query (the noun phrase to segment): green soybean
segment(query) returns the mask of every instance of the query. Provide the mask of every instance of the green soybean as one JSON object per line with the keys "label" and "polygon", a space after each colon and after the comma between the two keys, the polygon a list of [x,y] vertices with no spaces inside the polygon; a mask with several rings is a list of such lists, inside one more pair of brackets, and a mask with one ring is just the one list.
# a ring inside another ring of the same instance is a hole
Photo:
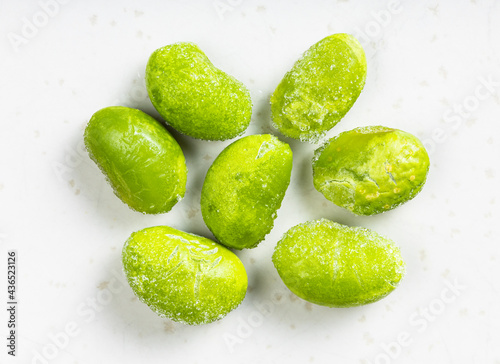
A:
{"label": "green soybean", "polygon": [[351,108],[363,89],[366,77],[366,61],[364,52],[358,41],[352,36],[348,34],[335,34],[327,37],[310,47],[286,74],[270,98],[273,124],[284,135],[295,139],[317,141],[329,130],[338,123]]}
{"label": "green soybean", "polygon": [[151,56],[148,62],[146,70],[146,84],[149,96],[154,106],[167,123],[180,132],[195,138],[209,140],[226,140],[242,134],[249,125],[252,111],[252,104],[249,92],[245,86],[238,80],[215,67],[196,44],[185,42],[180,42],[157,49]]}
{"label": "green soybean", "polygon": [[129,283],[136,296],[160,316],[191,325],[206,324],[222,318],[239,305],[245,297],[248,282],[245,268],[237,256],[226,248],[206,238],[183,232],[167,226],[156,226],[133,233],[123,246],[122,257],[123,267]]}
{"label": "green soybean", "polygon": [[184,155],[179,145],[163,125],[150,116],[139,110],[130,108],[117,106],[104,108],[96,112],[90,120],[85,130],[84,139],[86,147],[90,157],[102,171],[118,197],[132,209],[144,213],[155,214],[167,212],[184,196],[186,187],[187,171]]}
{"label": "green soybean", "polygon": [[315,188],[319,191],[329,200],[341,207],[345,208],[358,215],[372,215],[393,209],[416,196],[421,190],[425,182],[429,168],[429,157],[423,145],[415,136],[400,130],[379,126],[357,128],[343,133],[331,139],[315,151],[313,162],[313,180]]}
{"label": "green soybean", "polygon": [[295,294],[303,299],[316,304],[332,307],[346,307],[362,305],[378,301],[393,291],[405,274],[405,264],[398,249],[391,240],[385,238],[370,230],[357,227],[349,227],[324,219],[304,223],[291,228],[278,243],[273,254],[273,262],[280,276],[287,287]]}
{"label": "green soybean", "polygon": [[219,241],[226,246],[238,249],[255,247],[272,229],[276,216],[290,181],[292,165],[292,152],[288,144],[269,134],[247,136],[234,142],[224,149],[209,168],[203,186],[201,196],[201,211],[205,223]]}

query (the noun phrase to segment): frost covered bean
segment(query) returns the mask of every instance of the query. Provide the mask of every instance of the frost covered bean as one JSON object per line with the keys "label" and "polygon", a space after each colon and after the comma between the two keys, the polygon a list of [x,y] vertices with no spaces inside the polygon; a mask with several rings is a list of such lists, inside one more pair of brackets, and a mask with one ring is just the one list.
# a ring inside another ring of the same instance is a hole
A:
{"label": "frost covered bean", "polygon": [[310,47],[285,75],[271,97],[271,105],[273,124],[282,134],[295,139],[316,141],[340,121],[353,105],[364,87],[366,75],[366,61],[364,52],[358,41],[352,36],[348,34],[335,34],[327,37]]}
{"label": "frost covered bean", "polygon": [[124,245],[122,255],[123,267],[129,283],[137,297],[159,315],[185,324],[196,325],[209,323],[222,318],[239,305],[245,297],[247,286],[247,276],[244,266],[236,255],[226,248],[206,238],[183,232],[167,226],[156,226],[133,233]]}
{"label": "frost covered bean", "polygon": [[380,300],[394,290],[405,273],[405,264],[398,249],[392,241],[367,229],[343,225],[324,219],[304,223],[291,228],[278,243],[273,254],[273,262],[280,276],[287,287],[298,296],[315,304],[333,307],[346,307],[363,305]]}
{"label": "frost covered bean", "polygon": [[252,111],[252,103],[248,89],[238,80],[215,67],[197,45],[187,42],[180,42],[157,49],[151,56],[148,62],[146,70],[146,84],[149,96],[154,106],[167,123],[180,132],[195,138],[209,140],[226,140],[242,134],[249,125]]}

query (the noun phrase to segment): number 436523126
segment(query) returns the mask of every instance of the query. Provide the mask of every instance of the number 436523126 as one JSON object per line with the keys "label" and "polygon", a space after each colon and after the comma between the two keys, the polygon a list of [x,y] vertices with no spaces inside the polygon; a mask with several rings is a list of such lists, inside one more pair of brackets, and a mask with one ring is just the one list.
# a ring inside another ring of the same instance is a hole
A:
{"label": "number 436523126", "polygon": [[7,289],[8,297],[10,301],[14,301],[16,298],[16,252],[14,251],[10,251],[12,252],[8,252],[7,273],[7,277],[8,285]]}

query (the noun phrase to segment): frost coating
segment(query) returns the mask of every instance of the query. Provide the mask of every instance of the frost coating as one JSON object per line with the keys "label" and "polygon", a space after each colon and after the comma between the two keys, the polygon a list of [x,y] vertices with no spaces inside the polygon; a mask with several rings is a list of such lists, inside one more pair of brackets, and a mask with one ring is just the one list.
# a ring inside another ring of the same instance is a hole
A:
{"label": "frost coating", "polygon": [[393,209],[415,197],[421,190],[425,182],[429,168],[429,157],[423,145],[415,136],[400,130],[379,126],[371,126],[358,128],[342,133],[331,139],[315,151],[313,162],[313,179],[315,188],[322,193],[330,201],[359,215],[372,215]]}
{"label": "frost coating", "polygon": [[309,48],[304,54],[285,75],[271,97],[271,105],[273,124],[280,132],[289,137],[306,141],[312,141],[316,142],[329,130],[340,121],[353,105],[364,87],[366,75],[366,61],[364,52],[358,41],[349,34],[334,34],[323,39]]}
{"label": "frost coating", "polygon": [[132,209],[144,213],[155,214],[167,212],[184,196],[186,187],[187,171],[184,155],[179,145],[167,130],[157,120],[137,109],[116,106],[102,109],[96,112],[90,120],[85,130],[84,139],[86,147],[90,157],[98,166],[105,175],[117,196]]}
{"label": "frost coating", "polygon": [[238,80],[215,67],[196,44],[184,42],[180,42],[157,49],[151,56],[148,62],[146,70],[146,84],[149,96],[155,108],[171,126],[182,133],[198,139],[213,140],[226,140],[242,134],[249,125],[252,111],[252,103],[248,89]]}
{"label": "frost coating", "polygon": [[255,247],[272,230],[276,213],[280,206],[290,181],[292,165],[292,152],[288,144],[269,134],[247,136],[236,141],[225,148],[215,160],[207,173],[203,186],[201,196],[201,210],[204,221],[215,236],[221,243],[229,247],[239,249]]}
{"label": "frost coating", "polygon": [[392,241],[372,231],[363,228],[346,226],[324,219],[304,223],[291,228],[278,243],[273,254],[273,262],[280,276],[287,287],[298,296],[312,303],[332,307],[347,307],[363,305],[380,300],[394,290],[405,273],[405,264],[398,249]]}
{"label": "frost coating", "polygon": [[167,226],[159,226],[144,229],[132,234],[123,247],[122,256],[123,267],[129,283],[137,297],[159,315],[183,323],[193,325],[209,323],[222,318],[241,303],[245,296],[247,287],[247,276],[243,265],[237,256],[224,247],[208,239],[171,228]]}

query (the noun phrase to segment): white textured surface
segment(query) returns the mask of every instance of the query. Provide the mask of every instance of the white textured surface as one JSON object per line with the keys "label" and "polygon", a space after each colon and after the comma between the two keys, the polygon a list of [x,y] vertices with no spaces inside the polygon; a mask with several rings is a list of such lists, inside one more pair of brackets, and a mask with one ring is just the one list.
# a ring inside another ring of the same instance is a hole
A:
{"label": "white textured surface", "polygon": [[[0,102],[2,113],[0,128],[0,299],[0,334],[6,337],[5,284],[6,249],[19,249],[19,355],[14,361],[7,358],[4,338],[1,342],[0,362],[31,363],[37,353],[51,363],[359,363],[500,363],[499,252],[500,60],[500,3],[494,0],[454,1],[402,1],[397,12],[388,13],[390,1],[179,1],[67,1],[45,18],[39,12],[48,0],[34,1],[3,0],[0,4]],[[94,111],[113,104],[136,107],[157,116],[145,93],[143,76],[147,58],[156,48],[178,41],[195,41],[215,65],[244,82],[251,90],[255,111],[247,134],[271,131],[268,97],[300,54],[325,35],[344,31],[358,35],[367,53],[368,71],[366,86],[353,108],[328,136],[360,126],[381,124],[414,133],[427,144],[432,163],[428,181],[421,194],[405,205],[378,217],[356,217],[332,205],[313,188],[310,162],[315,145],[291,141],[295,159],[292,181],[272,232],[256,249],[238,253],[247,268],[251,288],[243,304],[219,323],[191,328],[158,317],[134,297],[130,288],[121,282],[120,250],[131,232],[160,223],[210,237],[200,215],[199,200],[203,177],[216,155],[230,142],[201,142],[175,134],[187,157],[189,170],[187,195],[168,215],[144,216],[129,209],[116,198],[95,165],[81,149],[83,128]],[[352,309],[331,309],[308,304],[287,292],[271,263],[272,249],[283,233],[295,224],[323,217],[346,224],[371,228],[399,243],[409,271],[397,290],[379,303]],[[23,23],[34,19],[43,26],[16,51],[9,39],[15,33],[22,37]],[[405,347],[388,355],[383,349],[406,334]],[[64,341],[61,331],[76,326],[76,334]],[[498,82],[489,91],[481,84],[489,78]],[[464,287],[454,293],[447,287],[455,282]],[[457,108],[470,108],[462,118]],[[219,17],[214,4],[226,11]],[[54,339],[62,347],[55,350]]]}

